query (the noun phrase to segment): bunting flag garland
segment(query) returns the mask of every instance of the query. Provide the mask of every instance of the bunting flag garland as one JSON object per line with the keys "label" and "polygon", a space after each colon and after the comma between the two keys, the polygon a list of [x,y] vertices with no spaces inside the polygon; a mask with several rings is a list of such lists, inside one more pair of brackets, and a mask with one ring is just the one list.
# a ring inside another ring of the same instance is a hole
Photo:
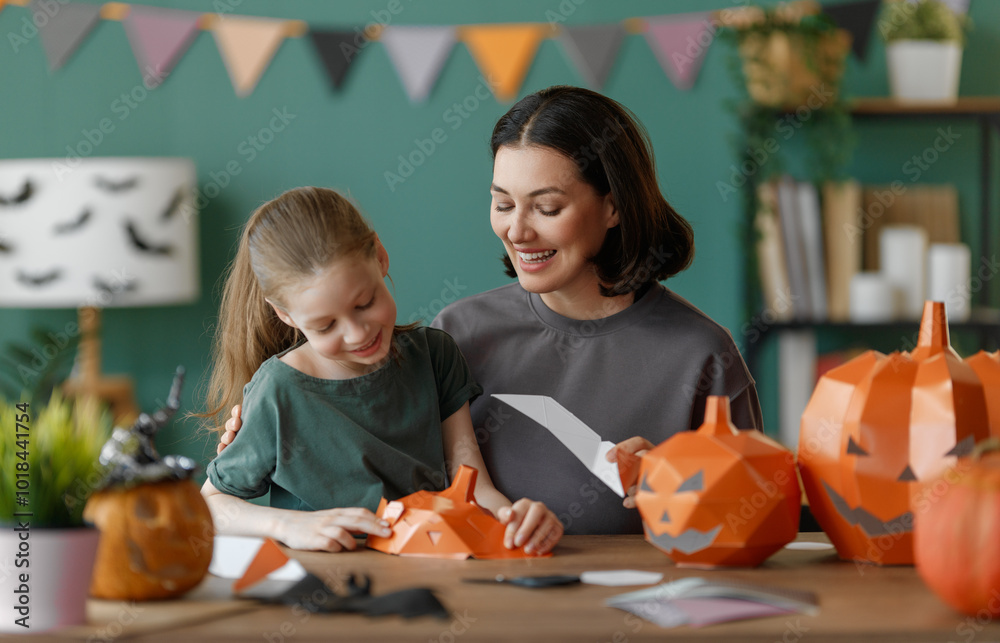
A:
{"label": "bunting flag garland", "polygon": [[498,100],[504,102],[511,101],[516,97],[525,78],[541,41],[552,29],[546,24],[531,24],[487,25],[462,27],[459,31],[460,37],[465,43]]}
{"label": "bunting flag garland", "polygon": [[626,33],[624,26],[618,23],[604,25],[568,26],[563,28],[560,39],[565,50],[589,86],[595,90],[600,90],[609,76]]}
{"label": "bunting flag garland", "polygon": [[314,30],[309,32],[313,44],[327,72],[328,78],[334,89],[339,90],[343,83],[351,66],[356,59],[361,50],[356,41],[359,35],[354,31],[342,30]]}
{"label": "bunting flag garland", "polygon": [[833,21],[837,26],[849,32],[852,38],[852,50],[858,59],[862,61],[866,59],[873,26],[881,4],[881,0],[861,0],[863,1],[824,7],[824,11]]}
{"label": "bunting flag garland", "polygon": [[[381,40],[412,103],[426,102],[458,40],[463,41],[498,101],[507,102],[516,99],[543,39],[557,36],[568,58],[591,88],[601,91],[613,68],[626,35],[642,33],[665,74],[681,92],[693,88],[708,49],[714,41],[718,25],[711,20],[712,12],[629,18],[617,23],[573,26],[536,23],[454,26],[370,26],[364,30],[311,30],[304,21],[192,12],[114,2],[90,3],[49,0],[0,0],[0,11],[10,5],[26,8],[31,14],[20,34],[11,30],[7,36],[16,53],[37,32],[52,72],[65,65],[100,19],[121,21],[147,87],[159,85],[190,47],[199,29],[211,31],[237,95],[242,98],[251,94],[285,38],[300,37],[308,33],[334,90],[340,90],[358,54],[372,41]],[[850,0],[821,7],[839,27],[851,32],[854,55],[865,60],[881,0]],[[945,0],[956,12],[967,12],[971,0]]]}
{"label": "bunting flag garland", "polygon": [[456,42],[455,28],[451,26],[396,26],[386,28],[380,38],[388,53],[398,73],[411,102],[418,103],[425,101],[436,82]]}
{"label": "bunting flag garland", "polygon": [[198,32],[201,14],[193,12],[140,6],[132,6],[122,22],[141,72],[150,89],[159,85],[171,71],[185,51],[189,48]]}
{"label": "bunting flag garland", "polygon": [[50,71],[55,71],[63,66],[98,22],[101,9],[100,5],[77,3],[57,5],[55,10],[43,5],[39,0],[33,0],[28,7],[33,14],[34,22],[38,27],[41,41],[49,63]]}
{"label": "bunting flag garland", "polygon": [[251,93],[280,46],[286,37],[286,21],[282,20],[227,15],[216,22],[212,29],[217,44],[237,95],[244,97]]}
{"label": "bunting flag garland", "polygon": [[646,37],[663,70],[677,88],[683,90],[690,90],[696,79],[706,52],[714,39],[714,28],[710,12],[645,18],[648,25]]}

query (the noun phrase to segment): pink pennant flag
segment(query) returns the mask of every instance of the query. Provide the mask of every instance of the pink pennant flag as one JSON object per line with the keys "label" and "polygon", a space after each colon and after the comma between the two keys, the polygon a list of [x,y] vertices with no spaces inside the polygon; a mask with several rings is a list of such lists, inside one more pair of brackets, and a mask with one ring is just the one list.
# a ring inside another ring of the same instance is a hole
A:
{"label": "pink pennant flag", "polygon": [[717,29],[711,18],[711,13],[704,12],[645,18],[647,25],[646,38],[657,59],[666,74],[677,88],[685,91],[691,89],[697,78],[704,56],[714,39]]}
{"label": "pink pennant flag", "polygon": [[213,34],[234,87],[238,96],[245,97],[251,93],[285,38],[287,29],[287,21],[281,20],[241,16],[225,15],[213,26]]}
{"label": "pink pennant flag", "polygon": [[132,5],[123,22],[128,38],[147,87],[151,89],[162,82],[190,46],[198,32],[198,24],[201,14],[193,12]]}

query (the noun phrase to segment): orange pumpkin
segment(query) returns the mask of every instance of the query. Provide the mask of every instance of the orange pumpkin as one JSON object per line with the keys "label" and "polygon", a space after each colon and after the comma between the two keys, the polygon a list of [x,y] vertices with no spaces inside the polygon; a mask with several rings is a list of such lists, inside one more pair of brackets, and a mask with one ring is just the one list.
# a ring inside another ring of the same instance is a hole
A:
{"label": "orange pumpkin", "polygon": [[996,538],[1000,527],[1000,440],[992,439],[979,444],[972,456],[959,459],[954,468],[922,486],[920,494],[914,497],[914,555],[916,568],[923,581],[945,602],[958,611],[975,616],[1000,616],[1000,541]]}
{"label": "orange pumpkin", "polygon": [[937,475],[958,456],[968,454],[975,442],[988,436],[989,428],[984,388],[974,370],[951,349],[943,302],[926,302],[917,346],[911,354],[896,352],[886,355],[871,350],[822,376],[802,416],[797,458],[811,511],[843,559],[883,564],[913,564],[911,496],[915,482]]}
{"label": "orange pumpkin", "polygon": [[739,431],[731,422],[728,396],[712,396],[707,399],[704,423],[697,431],[676,434],[645,454],[641,459],[636,503],[642,518],[647,541],[660,549],[679,565],[705,567],[728,566],[755,566],[795,538],[798,529],[801,496],[792,452],[759,432],[752,430]]}
{"label": "orange pumpkin", "polygon": [[478,472],[473,466],[461,465],[451,485],[441,492],[419,491],[392,502],[382,498],[375,514],[390,523],[392,534],[387,537],[369,535],[366,543],[369,548],[396,555],[462,559],[470,557],[485,559],[534,557],[521,548],[507,549],[503,543],[505,526],[475,502],[473,494]]}
{"label": "orange pumpkin", "polygon": [[131,487],[114,487],[97,491],[89,499],[84,512],[84,518],[99,528],[101,535],[90,593],[92,597],[117,600],[151,600],[178,596],[198,585],[207,572],[212,556],[214,532],[211,514],[198,488],[190,479],[141,484]]}

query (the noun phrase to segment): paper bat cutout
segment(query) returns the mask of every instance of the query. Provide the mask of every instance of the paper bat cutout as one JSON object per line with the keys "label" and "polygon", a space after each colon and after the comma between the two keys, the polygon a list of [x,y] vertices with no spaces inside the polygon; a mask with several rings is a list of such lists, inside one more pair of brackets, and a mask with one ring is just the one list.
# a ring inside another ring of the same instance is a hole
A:
{"label": "paper bat cutout", "polygon": [[139,182],[139,177],[135,176],[118,182],[99,176],[95,178],[95,183],[98,188],[110,192],[120,192],[130,190],[136,187]]}
{"label": "paper bat cutout", "polygon": [[598,434],[549,396],[531,395],[495,394],[492,396],[506,403],[546,428],[558,439],[597,477],[618,495],[624,497],[627,489],[636,484],[640,459],[633,455],[619,452],[617,462],[608,462],[605,457],[606,453],[615,446],[612,442],[602,440]]}
{"label": "paper bat cutout", "polygon": [[150,243],[140,238],[133,222],[127,221],[126,228],[132,245],[138,250],[145,253],[163,255],[168,255],[172,253],[172,247],[170,244],[157,246]]}
{"label": "paper bat cutout", "polygon": [[8,197],[0,196],[0,205],[6,205],[19,204],[25,202],[32,196],[34,189],[30,180],[26,180],[20,193],[12,197]]}
{"label": "paper bat cutout", "polygon": [[54,234],[63,234],[77,230],[81,228],[89,221],[92,214],[91,210],[85,209],[75,220],[55,225],[54,230]]}

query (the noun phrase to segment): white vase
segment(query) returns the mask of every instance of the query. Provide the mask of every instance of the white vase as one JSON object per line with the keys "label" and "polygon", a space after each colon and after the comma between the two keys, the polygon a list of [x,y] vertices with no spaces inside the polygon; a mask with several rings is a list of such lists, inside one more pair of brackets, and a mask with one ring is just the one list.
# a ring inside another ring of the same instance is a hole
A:
{"label": "white vase", "polygon": [[897,40],[888,44],[886,50],[890,89],[893,97],[904,100],[953,102],[957,100],[962,56],[962,49],[960,43],[917,40]]}
{"label": "white vase", "polygon": [[5,525],[0,531],[0,597],[0,632],[27,634],[46,631],[65,626],[86,624],[86,605],[100,532],[93,528],[49,529],[34,527],[22,531]]}

